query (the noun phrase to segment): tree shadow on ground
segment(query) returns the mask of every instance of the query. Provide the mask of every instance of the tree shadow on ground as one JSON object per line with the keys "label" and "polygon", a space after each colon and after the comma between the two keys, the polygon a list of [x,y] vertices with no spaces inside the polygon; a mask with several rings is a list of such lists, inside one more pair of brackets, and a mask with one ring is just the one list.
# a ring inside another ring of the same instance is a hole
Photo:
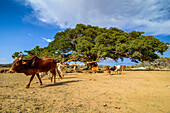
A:
{"label": "tree shadow on ground", "polygon": [[[62,79],[69,79],[76,78],[78,77],[65,77]],[[52,78],[49,77],[47,78],[40,78],[43,80],[50,80]]]}
{"label": "tree shadow on ground", "polygon": [[113,73],[109,75],[126,75],[126,73],[119,73],[117,74]]}
{"label": "tree shadow on ground", "polygon": [[66,81],[53,84],[50,84],[39,87],[42,88],[54,86],[64,85],[70,83],[79,82],[83,80],[73,80],[71,81]]}

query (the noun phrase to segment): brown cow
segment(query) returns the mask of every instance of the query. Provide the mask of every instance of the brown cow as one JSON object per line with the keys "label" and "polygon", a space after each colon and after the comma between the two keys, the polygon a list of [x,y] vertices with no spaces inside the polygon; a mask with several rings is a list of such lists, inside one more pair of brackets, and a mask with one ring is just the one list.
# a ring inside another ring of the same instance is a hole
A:
{"label": "brown cow", "polygon": [[124,70],[125,72],[126,65],[122,66],[121,67],[121,68],[122,74]]}
{"label": "brown cow", "polygon": [[106,65],[106,70],[110,75],[111,73],[111,72],[108,65],[107,67]]}
{"label": "brown cow", "polygon": [[[29,88],[30,84],[36,74],[40,82],[40,85],[42,85],[42,82],[40,77],[38,73],[41,72],[46,72],[50,71],[52,74],[51,81],[51,83],[54,75],[54,82],[55,84],[56,74],[56,63],[54,59],[50,58],[39,58],[36,56],[32,56],[31,58],[27,60],[23,60],[21,55],[21,57],[20,58],[14,57],[15,59],[15,61],[14,61],[10,70],[10,72],[24,73],[26,75],[32,75],[28,84],[26,87],[27,88]],[[62,78],[58,70],[57,68],[58,75],[59,73],[60,78]]]}
{"label": "brown cow", "polygon": [[99,69],[100,71],[99,66],[95,67],[89,66],[89,70],[90,68],[93,72],[94,73],[98,71]]}
{"label": "brown cow", "polygon": [[92,69],[92,66],[89,66],[89,69]]}

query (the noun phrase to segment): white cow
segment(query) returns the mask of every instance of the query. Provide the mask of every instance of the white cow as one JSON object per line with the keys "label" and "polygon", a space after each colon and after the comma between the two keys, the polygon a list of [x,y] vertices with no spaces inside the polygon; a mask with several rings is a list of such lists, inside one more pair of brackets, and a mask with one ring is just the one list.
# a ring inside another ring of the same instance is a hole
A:
{"label": "white cow", "polygon": [[121,66],[119,65],[115,65],[116,69],[115,71],[118,75],[118,72],[119,70],[121,75]]}
{"label": "white cow", "polygon": [[63,69],[64,70],[66,66],[67,65],[63,65],[59,63],[58,62],[57,67],[62,77],[64,77]]}
{"label": "white cow", "polygon": [[119,70],[121,75],[121,66],[119,65],[115,65],[114,67],[110,67],[109,70],[111,71],[115,71],[115,75],[116,73],[117,75]]}
{"label": "white cow", "polygon": [[77,70],[77,66],[75,65],[73,69],[74,69],[75,73]]}

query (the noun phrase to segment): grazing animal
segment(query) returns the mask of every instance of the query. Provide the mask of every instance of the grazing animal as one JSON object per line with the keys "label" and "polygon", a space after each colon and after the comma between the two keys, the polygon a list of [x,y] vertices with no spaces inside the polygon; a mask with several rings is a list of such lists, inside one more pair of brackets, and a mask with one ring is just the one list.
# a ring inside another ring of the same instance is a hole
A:
{"label": "grazing animal", "polygon": [[[77,72],[77,69],[79,65],[77,64],[69,64],[70,67],[73,68],[74,72]],[[67,63],[66,65],[68,65]]]}
{"label": "grazing animal", "polygon": [[[41,79],[39,75],[39,72],[46,72],[50,71],[52,73],[51,82],[52,82],[54,76],[54,84],[56,81],[55,82],[56,76],[56,61],[54,59],[50,58],[38,58],[37,56],[33,56],[29,59],[25,60],[23,60],[22,55],[20,58],[14,57],[15,59],[13,63],[11,69],[10,67],[10,72],[24,73],[26,75],[32,75],[28,84],[27,84],[26,88],[29,88],[30,86],[30,84],[36,74],[40,82],[40,85],[42,85],[42,83]],[[58,75],[59,75],[61,79],[62,77],[59,72],[57,68]]]}
{"label": "grazing animal", "polygon": [[99,66],[95,67],[93,67],[90,69],[94,72],[97,72],[99,70]]}
{"label": "grazing animal", "polygon": [[57,67],[63,79],[64,75],[62,71],[65,67],[66,66],[61,64],[59,63],[58,62]]}
{"label": "grazing animal", "polygon": [[89,69],[92,69],[92,66],[89,66]]}
{"label": "grazing animal", "polygon": [[117,69],[115,69],[115,75],[117,72],[117,75],[119,70],[121,75],[121,67],[122,66],[118,65],[113,66]]}
{"label": "grazing animal", "polygon": [[100,66],[92,67],[94,66],[89,66],[89,70],[90,68],[93,72],[93,73],[99,70],[100,70],[99,67]]}
{"label": "grazing animal", "polygon": [[106,65],[106,70],[110,75],[111,73],[111,72],[108,65],[107,67]]}
{"label": "grazing animal", "polygon": [[[115,71],[115,75],[117,71],[118,74],[118,71],[117,66],[113,66],[115,67],[110,67],[109,70],[111,71]],[[109,75],[111,73],[110,71]]]}
{"label": "grazing animal", "polygon": [[124,70],[125,72],[126,65],[122,66],[121,67],[121,68],[122,74]]}
{"label": "grazing animal", "polygon": [[116,73],[117,75],[119,70],[121,75],[121,72],[123,72],[123,69],[124,71],[126,66],[124,65],[125,66],[116,65],[118,66],[114,65],[116,66],[108,68],[110,67],[108,66],[106,66],[106,70],[110,75],[111,73],[111,71],[115,71],[115,75]]}
{"label": "grazing animal", "polygon": [[76,73],[77,70],[77,66],[75,64],[73,68]]}

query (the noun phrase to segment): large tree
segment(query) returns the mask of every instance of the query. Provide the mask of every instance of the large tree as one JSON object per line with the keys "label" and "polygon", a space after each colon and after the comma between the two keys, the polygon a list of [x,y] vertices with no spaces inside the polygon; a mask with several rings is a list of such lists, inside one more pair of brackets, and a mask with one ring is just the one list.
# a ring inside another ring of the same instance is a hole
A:
{"label": "large tree", "polygon": [[110,27],[109,29],[105,28],[100,28],[96,26],[86,25],[82,24],[78,24],[74,29],[67,29],[64,31],[56,33],[56,34],[53,41],[49,43],[48,47],[43,48],[35,47],[33,50],[27,51],[28,55],[37,55],[41,57],[48,57],[59,58],[63,60],[64,61],[80,61],[86,63],[91,63],[106,59],[106,58],[110,58],[116,61],[120,58],[120,59],[129,58],[134,62],[141,61],[141,62],[146,61],[152,61],[157,58],[159,57],[157,53],[163,54],[168,48],[168,44],[170,43],[165,43],[161,41],[153,36],[148,36],[142,35],[145,33],[143,32],[133,31],[129,33],[127,33],[117,28]]}

